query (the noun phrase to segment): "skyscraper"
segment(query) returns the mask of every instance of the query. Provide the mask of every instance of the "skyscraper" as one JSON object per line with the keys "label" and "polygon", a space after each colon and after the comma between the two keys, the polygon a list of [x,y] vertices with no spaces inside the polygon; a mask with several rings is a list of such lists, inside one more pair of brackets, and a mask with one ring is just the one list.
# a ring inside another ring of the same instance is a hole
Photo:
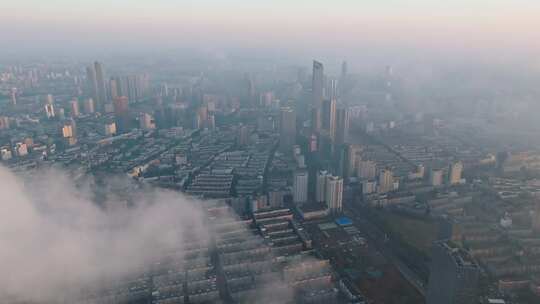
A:
{"label": "skyscraper", "polygon": [[460,183],[463,169],[463,165],[462,162],[458,161],[453,163],[451,163],[449,168],[448,183],[451,185],[455,185]]}
{"label": "skyscraper", "polygon": [[308,145],[309,149],[310,152],[314,152],[318,150],[318,140],[317,135],[313,134],[309,137],[309,141]]}
{"label": "skyscraper", "polygon": [[394,186],[393,187],[394,179],[392,170],[388,169],[383,169],[379,174],[379,179],[378,192],[381,193],[386,193],[392,191]]}
{"label": "skyscraper", "polygon": [[301,204],[307,202],[308,198],[308,171],[304,169],[297,169],[293,174],[293,200],[295,204]]}
{"label": "skyscraper", "polygon": [[429,280],[426,301],[427,304],[472,304],[478,303],[477,289],[479,276],[479,267],[470,254],[463,249],[457,247],[449,241],[436,241],[433,246]]}
{"label": "skyscraper", "polygon": [[2,130],[9,129],[10,125],[9,117],[4,116],[0,116],[0,130]]}
{"label": "skyscraper", "polygon": [[442,186],[443,185],[444,175],[443,170],[441,169],[432,169],[430,172],[430,185],[436,187]]}
{"label": "skyscraper", "polygon": [[131,98],[131,100],[135,100],[138,98],[137,93],[137,76],[135,75],[129,75],[126,77],[127,89],[127,94],[128,98]]}
{"label": "skyscraper", "polygon": [[104,72],[101,63],[100,63],[96,61],[94,64],[95,76],[97,88],[97,108],[99,111],[103,111],[105,103],[107,102],[107,94],[106,89]]}
{"label": "skyscraper", "polygon": [[360,160],[358,163],[357,177],[362,180],[373,180],[376,176],[376,164],[374,161],[368,160]]}
{"label": "skyscraper", "polygon": [[329,99],[335,99],[339,98],[339,94],[338,81],[337,79],[331,79],[330,82],[330,86],[329,91],[330,91],[329,95]]}
{"label": "skyscraper", "polygon": [[311,125],[312,131],[314,134],[318,134],[320,132],[322,125],[322,106],[321,108],[317,108],[313,107],[312,106],[310,115],[311,117]]}
{"label": "skyscraper", "polygon": [[14,147],[14,152],[15,150],[16,155],[20,157],[28,155],[28,147],[25,143],[19,142],[17,143],[16,143]]}
{"label": "skyscraper", "polygon": [[56,107],[58,108],[55,108],[55,117],[56,117],[61,120],[65,119],[65,112],[64,108],[60,107]]}
{"label": "skyscraper", "polygon": [[247,84],[246,91],[246,97],[247,97],[246,101],[246,105],[249,107],[253,107],[257,105],[257,101],[256,90],[254,82],[251,76],[250,75],[246,75],[246,80]]}
{"label": "skyscraper", "polygon": [[[94,102],[98,102],[98,87],[95,70],[93,66],[88,66],[86,69],[87,76],[87,80],[88,94],[94,101]],[[95,104],[94,107],[95,109]]]}
{"label": "skyscraper", "polygon": [[312,127],[314,131],[319,131],[321,127],[321,109],[323,100],[324,88],[324,69],[323,64],[319,62],[314,60],[313,63],[312,89]]}
{"label": "skyscraper", "polygon": [[214,115],[210,113],[207,106],[201,106],[196,113],[195,122],[195,127],[198,129],[205,129],[203,128],[214,129],[215,127],[215,122]]}
{"label": "skyscraper", "polygon": [[116,92],[118,96],[128,96],[129,94],[128,86],[127,77],[116,77],[114,78],[116,85]]}
{"label": "skyscraper", "polygon": [[70,101],[71,117],[75,118],[79,116],[80,116],[79,103],[78,99],[75,97]]}
{"label": "skyscraper", "polygon": [[116,134],[117,132],[116,123],[113,121],[108,121],[104,123],[103,128],[103,134],[107,136],[111,136]]}
{"label": "skyscraper", "polygon": [[326,182],[325,200],[329,208],[332,213],[342,213],[343,184],[343,178],[336,176],[328,176]]}
{"label": "skyscraper", "polygon": [[326,181],[328,176],[330,176],[329,172],[327,171],[323,170],[318,172],[317,176],[316,185],[316,202],[321,203],[325,201],[326,197],[325,198],[326,188]]}
{"label": "skyscraper", "polygon": [[280,122],[280,149],[282,152],[286,152],[290,151],[295,143],[296,139],[296,114],[293,108],[286,107],[281,109]]}
{"label": "skyscraper", "polygon": [[328,135],[333,143],[335,141],[336,119],[336,107],[337,103],[336,99],[331,99],[329,100],[324,100],[323,103],[323,113],[322,111],[323,126],[324,130],[328,132]]}
{"label": "skyscraper", "polygon": [[46,97],[45,110],[46,117],[50,119],[55,117],[54,100],[52,95],[50,94],[49,93]]}
{"label": "skyscraper", "polygon": [[350,177],[354,175],[358,167],[358,163],[361,159],[360,154],[362,150],[361,146],[357,145],[349,145],[347,151],[347,156],[345,168],[346,177]]}
{"label": "skyscraper", "polygon": [[346,173],[347,149],[347,145],[343,144],[339,145],[335,145],[335,149],[334,154],[335,161],[334,166],[336,175],[344,177],[345,175],[346,177]]}
{"label": "skyscraper", "polygon": [[121,96],[114,100],[114,108],[116,123],[119,132],[123,133],[124,132],[128,131],[130,127],[129,124],[129,101],[127,97],[125,96]]}
{"label": "skyscraper", "polygon": [[14,106],[17,104],[17,88],[11,88],[10,92],[11,98],[11,105]]}
{"label": "skyscraper", "polygon": [[156,126],[154,118],[151,114],[143,112],[141,112],[139,116],[139,128],[143,130],[152,130],[156,128]]}
{"label": "skyscraper", "polygon": [[110,96],[111,100],[113,100],[120,96],[119,89],[119,85],[116,78],[112,78],[109,80]]}
{"label": "skyscraper", "polygon": [[160,90],[160,96],[163,97],[167,97],[169,96],[169,92],[168,85],[167,83],[163,83],[162,85],[161,83]]}
{"label": "skyscraper", "polygon": [[343,80],[347,77],[348,71],[348,66],[347,61],[343,61],[341,67],[341,80]]}
{"label": "skyscraper", "polygon": [[85,99],[83,103],[83,109],[86,115],[87,114],[91,114],[95,112],[95,107],[94,100],[91,98],[87,98],[89,99]]}
{"label": "skyscraper", "polygon": [[[118,96],[127,96],[130,101],[137,101],[145,97],[149,89],[149,76],[146,74],[142,74],[138,75],[129,75],[120,77],[116,77],[112,79],[111,84],[111,96],[115,94]],[[115,89],[113,92],[113,85],[114,84]]]}
{"label": "skyscraper", "polygon": [[336,123],[335,138],[335,142],[337,145],[341,145],[347,142],[348,135],[349,131],[350,118],[349,117],[349,110],[346,108],[338,108],[336,111]]}
{"label": "skyscraper", "polygon": [[237,144],[240,146],[245,146],[248,144],[249,140],[249,131],[247,126],[242,124],[238,127]]}
{"label": "skyscraper", "polygon": [[338,87],[339,97],[344,97],[347,89],[348,79],[348,65],[346,61],[343,61],[341,67],[341,74],[339,80]]}
{"label": "skyscraper", "polygon": [[536,233],[540,233],[540,197],[536,196],[535,195],[534,209],[532,214],[531,225],[532,230]]}
{"label": "skyscraper", "polygon": [[69,120],[65,120],[62,126],[61,130],[61,134],[62,136],[70,146],[76,143],[76,124],[74,120],[72,119],[67,119]]}

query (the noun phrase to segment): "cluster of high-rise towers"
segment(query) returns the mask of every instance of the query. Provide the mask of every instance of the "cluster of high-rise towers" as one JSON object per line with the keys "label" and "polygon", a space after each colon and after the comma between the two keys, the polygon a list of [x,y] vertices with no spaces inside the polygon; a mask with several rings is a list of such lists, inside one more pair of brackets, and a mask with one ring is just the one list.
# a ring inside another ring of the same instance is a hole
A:
{"label": "cluster of high-rise towers", "polygon": [[[326,158],[334,158],[346,143],[349,126],[349,112],[346,107],[337,104],[345,81],[347,70],[347,64],[343,62],[340,83],[335,79],[328,81],[324,74],[324,65],[318,61],[313,61],[312,84],[312,91],[310,103],[308,107],[310,124],[310,129],[304,129],[302,133],[308,140],[308,153],[318,152]],[[297,127],[296,118],[302,114],[297,111],[301,111],[297,105],[296,109],[285,107],[281,109],[280,126],[280,151],[287,153],[293,150],[298,163],[293,178],[293,200],[298,206],[310,201],[326,204],[331,212],[341,212],[342,206],[343,179],[339,170],[332,170],[338,177],[328,173],[317,177],[316,187],[319,194],[316,198],[309,198],[308,189],[309,174],[300,151],[296,143]]]}
{"label": "cluster of high-rise towers", "polygon": [[106,79],[103,67],[101,63],[96,61],[94,64],[86,68],[88,92],[92,99],[95,110],[102,113],[114,111],[117,119],[117,127],[122,130],[128,128],[128,105],[129,101],[133,101],[141,99],[149,89],[149,78],[147,74],[137,75],[118,76]]}
{"label": "cluster of high-rise towers", "polygon": [[[347,72],[347,62],[342,63],[341,79],[340,83],[335,79],[331,80],[327,86],[324,71],[324,67],[321,62],[314,60],[313,62],[311,103],[309,108],[311,125],[310,148],[312,152],[322,147],[320,142],[328,142],[333,150],[336,146],[345,144],[349,128],[349,113],[346,107],[338,106],[338,99],[340,95]],[[282,151],[290,150],[295,141],[296,135],[296,113],[294,109],[288,108],[282,108],[281,113],[280,145]]]}

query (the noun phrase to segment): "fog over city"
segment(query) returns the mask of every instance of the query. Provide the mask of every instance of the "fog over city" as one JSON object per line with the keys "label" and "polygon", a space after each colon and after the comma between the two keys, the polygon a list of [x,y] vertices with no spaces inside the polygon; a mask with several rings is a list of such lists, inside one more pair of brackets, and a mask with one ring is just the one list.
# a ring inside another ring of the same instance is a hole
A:
{"label": "fog over city", "polygon": [[[135,199],[130,199],[128,212],[121,208],[129,202],[114,195],[96,204],[93,181],[85,181],[76,185],[65,172],[52,169],[37,172],[35,176],[22,178],[15,176],[4,167],[0,167],[0,179],[8,181],[0,187],[1,192],[7,203],[8,214],[0,226],[1,243],[0,266],[6,273],[1,282],[0,296],[4,299],[18,303],[72,303],[92,292],[126,278],[137,275],[144,267],[145,263],[150,264],[163,259],[171,252],[175,252],[177,258],[182,258],[182,244],[194,239],[207,246],[211,239],[219,238],[208,225],[208,219],[204,217],[202,202],[188,198],[181,194],[156,189],[137,195]],[[292,294],[278,276],[270,276],[251,298],[279,299],[278,302],[292,300]],[[118,176],[107,177],[108,182],[125,189],[130,189],[130,181]],[[220,213],[220,221],[235,220],[232,214]],[[273,294],[277,289],[281,293]]]}
{"label": "fog over city", "polygon": [[39,172],[33,177],[18,178],[2,166],[0,173],[2,199],[5,211],[0,229],[1,268],[6,274],[1,281],[0,295],[23,301],[55,302],[79,293],[85,284],[96,284],[131,274],[139,269],[144,263],[159,257],[164,249],[171,248],[182,242],[185,230],[189,227],[201,239],[208,240],[209,234],[204,226],[200,208],[186,197],[166,191],[157,191],[136,199],[134,207],[123,213],[114,210],[116,204],[127,204],[124,200],[109,199],[103,202],[108,208],[100,208],[92,202],[89,185],[76,186],[63,172],[52,170]]}
{"label": "fog over city", "polygon": [[540,304],[540,34],[540,0],[385,0],[108,0],[17,0],[0,4],[0,304],[210,304],[291,303],[320,304]]}

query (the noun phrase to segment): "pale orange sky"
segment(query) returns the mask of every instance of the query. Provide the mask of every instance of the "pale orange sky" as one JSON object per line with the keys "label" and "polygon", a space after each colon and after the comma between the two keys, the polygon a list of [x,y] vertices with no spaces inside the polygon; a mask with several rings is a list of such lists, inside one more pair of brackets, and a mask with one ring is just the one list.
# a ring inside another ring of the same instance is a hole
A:
{"label": "pale orange sky", "polygon": [[19,0],[15,1],[7,0],[0,12],[0,35],[9,41],[29,43],[34,38],[45,44],[49,41],[59,43],[88,41],[107,43],[157,44],[162,43],[184,45],[189,43],[234,46],[275,46],[295,48],[325,46],[335,43],[341,47],[353,47],[371,42],[389,46],[420,47],[460,47],[489,48],[506,47],[540,49],[540,0],[456,0],[450,1],[428,0],[288,0],[202,0],[194,1],[172,0]]}

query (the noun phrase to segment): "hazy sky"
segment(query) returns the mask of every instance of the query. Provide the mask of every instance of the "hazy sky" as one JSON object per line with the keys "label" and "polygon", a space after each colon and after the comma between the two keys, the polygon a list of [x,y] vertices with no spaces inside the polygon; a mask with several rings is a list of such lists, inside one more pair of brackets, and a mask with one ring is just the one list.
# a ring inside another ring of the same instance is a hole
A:
{"label": "hazy sky", "polygon": [[540,1],[536,0],[291,0],[87,0],[2,0],[0,15],[0,39],[9,42],[12,49],[22,48],[75,46],[88,47],[95,46],[117,48],[121,46],[161,47],[165,46],[244,47],[265,47],[294,49],[310,47],[336,48],[365,46],[370,43],[375,47],[424,47],[444,49],[449,48],[491,48],[539,49]]}

